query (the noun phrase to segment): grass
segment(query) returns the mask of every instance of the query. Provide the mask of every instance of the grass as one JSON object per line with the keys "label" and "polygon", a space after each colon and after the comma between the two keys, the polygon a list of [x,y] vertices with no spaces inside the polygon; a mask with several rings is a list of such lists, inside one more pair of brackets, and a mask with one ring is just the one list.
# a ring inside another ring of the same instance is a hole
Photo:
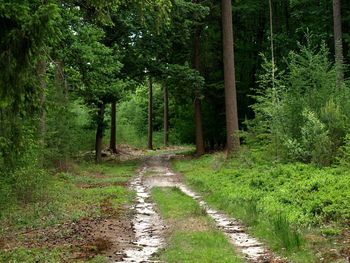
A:
{"label": "grass", "polygon": [[[50,263],[65,262],[69,262],[69,259],[67,257],[67,251],[63,249],[56,248],[52,249],[41,248],[31,249],[22,248],[18,248],[8,252],[0,251],[0,262],[13,263]],[[87,260],[77,260],[73,262],[79,263],[81,262],[98,263],[108,263],[111,261],[107,257],[99,255]]]}
{"label": "grass", "polygon": [[34,249],[18,248],[8,252],[6,252],[0,251],[0,262],[14,263],[18,263],[23,262],[30,263],[43,262],[52,263],[61,262],[63,257],[63,251],[59,249],[50,249],[52,250],[44,249]]}
{"label": "grass", "polygon": [[238,263],[244,261],[237,256],[232,246],[224,235],[224,234],[216,230],[214,224],[206,214],[204,210],[200,208],[196,201],[182,193],[178,188],[155,188],[152,192],[152,196],[158,207],[162,216],[170,227],[168,239],[168,246],[159,254],[160,260],[171,263],[176,262],[207,263],[212,262],[229,263]]}
{"label": "grass", "polygon": [[[54,248],[45,248],[45,241],[41,248],[34,248],[20,247],[15,249],[5,250],[1,250],[1,242],[6,243],[6,236],[16,233],[18,241],[26,238],[24,232],[31,230],[40,232],[63,223],[78,221],[83,218],[87,218],[91,219],[106,216],[107,210],[103,207],[107,203],[113,211],[118,211],[123,204],[131,202],[134,196],[132,192],[127,189],[125,185],[128,180],[134,173],[137,166],[137,162],[124,162],[122,163],[105,163],[98,165],[87,163],[83,163],[74,165],[70,172],[50,175],[50,180],[45,182],[50,185],[46,188],[46,194],[35,202],[25,204],[16,202],[10,205],[6,211],[2,211],[0,221],[1,226],[0,239],[0,262],[60,262],[71,253],[70,249],[66,246]],[[105,257],[99,255],[90,262],[107,262]]]}
{"label": "grass", "polygon": [[[341,251],[345,246],[329,245],[337,233],[344,232],[337,229],[345,229],[346,223],[350,218],[350,172],[341,168],[319,168],[314,166],[297,163],[291,164],[273,163],[263,160],[260,152],[245,152],[240,156],[227,161],[223,153],[208,155],[196,160],[183,160],[174,162],[175,169],[183,173],[188,184],[198,191],[202,193],[208,203],[239,219],[249,227],[251,233],[268,243],[271,248],[294,262],[319,262],[319,257],[324,256],[324,248]],[[338,258],[346,255],[339,255],[326,258],[326,262],[337,262]],[[312,241],[309,236],[317,236],[317,242]],[[320,227],[330,230],[323,230],[322,236]],[[331,233],[332,237],[328,234],[325,238],[325,233]]]}

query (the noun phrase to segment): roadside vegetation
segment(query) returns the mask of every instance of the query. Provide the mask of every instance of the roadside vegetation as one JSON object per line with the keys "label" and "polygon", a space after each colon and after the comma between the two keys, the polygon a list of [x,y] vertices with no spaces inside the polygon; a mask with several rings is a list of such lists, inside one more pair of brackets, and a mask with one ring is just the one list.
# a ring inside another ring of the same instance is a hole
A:
{"label": "roadside vegetation", "polygon": [[[108,241],[93,235],[101,227],[95,223],[111,218],[124,219],[118,214],[128,214],[125,204],[130,204],[133,198],[133,193],[126,188],[126,183],[133,174],[137,166],[137,162],[123,162],[125,163],[107,162],[97,165],[86,163],[73,164],[67,172],[60,172],[47,175],[44,185],[40,185],[36,187],[45,187],[45,194],[36,193],[36,198],[27,202],[9,202],[6,209],[1,210],[0,223],[1,227],[0,252],[0,262],[62,262],[66,260],[75,260],[75,262],[106,262],[107,257],[98,255],[108,248]],[[95,224],[96,229],[92,229]]]}
{"label": "roadside vegetation", "polygon": [[185,181],[204,196],[208,203],[242,221],[253,235],[268,243],[273,250],[295,262],[343,262],[349,255],[350,236],[348,226],[350,218],[350,204],[349,200],[350,192],[350,174],[347,167],[335,167],[321,168],[314,165],[298,163],[272,163],[262,151],[243,150],[239,157],[227,160],[223,153],[204,156],[197,160],[183,160],[174,162],[174,168],[185,175]]}
{"label": "roadside vegetation", "polygon": [[[125,187],[137,164],[129,161],[129,151],[137,152],[137,157],[161,153],[192,151],[200,159],[176,161],[175,168],[184,173],[187,182],[203,194],[209,203],[243,221],[252,233],[268,243],[274,250],[295,262],[343,262],[350,259],[350,81],[350,1],[332,0],[220,0],[20,0],[0,0],[0,260],[7,262],[63,261],[67,258],[89,260],[119,241],[108,243],[104,237],[98,242],[91,237],[96,229],[110,222],[121,234],[130,230],[126,219],[121,226],[115,220],[129,215],[123,205],[132,201],[132,194]],[[189,232],[172,229],[169,237],[170,247],[162,252],[161,259],[190,261],[202,256],[203,262],[223,252],[222,262],[236,260],[222,235],[211,229],[211,225],[192,203],[174,189],[157,190],[153,194],[164,216],[171,224],[170,212],[176,214],[183,208],[189,209],[192,215],[180,214],[175,222],[194,217],[209,228],[204,231]],[[183,200],[185,207],[172,202],[177,198]],[[198,253],[203,246],[208,252]],[[180,151],[175,145],[183,145]],[[105,260],[100,256],[93,260]]]}
{"label": "roadside vegetation", "polygon": [[196,201],[182,193],[178,188],[154,188],[152,191],[152,196],[162,216],[165,220],[168,227],[167,232],[167,247],[159,253],[160,260],[171,263],[180,262],[199,262],[208,263],[212,262],[235,263],[244,262],[236,253],[224,234],[217,230],[214,223],[206,214]]}

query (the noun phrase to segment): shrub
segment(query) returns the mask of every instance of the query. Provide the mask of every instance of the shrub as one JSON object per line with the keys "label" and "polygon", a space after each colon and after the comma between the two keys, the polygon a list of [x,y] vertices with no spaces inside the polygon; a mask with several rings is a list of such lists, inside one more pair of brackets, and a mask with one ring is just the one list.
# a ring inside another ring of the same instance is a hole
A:
{"label": "shrub", "polygon": [[342,144],[350,124],[347,116],[350,111],[349,102],[350,94],[344,84],[338,88],[335,67],[328,59],[329,53],[325,45],[314,47],[309,43],[305,46],[300,46],[300,52],[291,52],[288,58],[288,71],[276,73],[276,79],[271,82],[271,65],[266,59],[264,65],[265,73],[260,76],[259,89],[255,97],[256,102],[252,107],[257,118],[248,122],[248,133],[247,138],[255,139],[247,142],[261,146],[271,152],[270,156],[280,159],[295,161],[311,162],[321,165],[330,165],[337,156],[339,148]]}

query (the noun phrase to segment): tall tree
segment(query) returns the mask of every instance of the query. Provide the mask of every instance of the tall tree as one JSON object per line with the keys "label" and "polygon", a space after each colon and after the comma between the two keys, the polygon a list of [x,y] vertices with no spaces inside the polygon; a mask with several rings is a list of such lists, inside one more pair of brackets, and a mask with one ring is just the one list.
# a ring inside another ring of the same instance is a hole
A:
{"label": "tall tree", "polygon": [[274,48],[274,44],[273,27],[273,15],[272,4],[272,0],[269,0],[269,10],[270,28],[270,43],[271,53],[272,73],[272,85],[274,88],[275,76],[275,63]]}
{"label": "tall tree", "polygon": [[227,145],[227,150],[228,156],[238,151],[240,144],[238,134],[237,134],[239,129],[238,124],[237,102],[236,89],[235,78],[234,55],[233,28],[231,0],[222,0],[222,16],[223,50],[224,74],[225,96],[226,115]]}
{"label": "tall tree", "polygon": [[44,144],[44,139],[46,131],[46,113],[45,108],[46,94],[46,79],[45,81],[46,73],[46,63],[44,59],[40,59],[38,63],[37,68],[37,73],[39,78],[40,94],[40,121],[39,125],[40,141],[43,146]]}
{"label": "tall tree", "polygon": [[340,82],[344,79],[343,64],[343,59],[344,61],[343,54],[342,31],[341,14],[341,0],[333,0],[333,10],[334,30],[335,54],[335,58],[337,70],[338,80]]}
{"label": "tall tree", "polygon": [[152,79],[153,78],[149,77],[148,84],[148,149],[152,150],[153,148],[153,94]]}
{"label": "tall tree", "polygon": [[163,89],[164,95],[163,93],[164,99],[163,97],[164,105],[164,117],[163,115],[164,121],[164,146],[168,146],[169,144],[169,98],[168,89],[166,85],[164,83]]}
{"label": "tall tree", "polygon": [[[199,156],[203,155],[205,151],[204,146],[203,130],[202,125],[201,101],[201,94],[198,86],[197,85],[195,92],[194,107],[195,123],[195,127],[196,149],[196,155]],[[201,26],[197,26],[195,30],[194,39],[194,54],[193,63],[194,69],[196,69],[199,73],[200,71],[200,66],[201,62],[200,53],[201,30],[202,32]]]}
{"label": "tall tree", "polygon": [[102,101],[98,103],[97,123],[96,137],[95,144],[95,159],[96,163],[100,163],[102,160],[102,150],[103,142],[104,118],[104,114],[105,106],[103,102]]}
{"label": "tall tree", "polygon": [[110,149],[113,153],[117,153],[116,138],[116,101],[113,101],[111,104],[111,116],[110,133]]}

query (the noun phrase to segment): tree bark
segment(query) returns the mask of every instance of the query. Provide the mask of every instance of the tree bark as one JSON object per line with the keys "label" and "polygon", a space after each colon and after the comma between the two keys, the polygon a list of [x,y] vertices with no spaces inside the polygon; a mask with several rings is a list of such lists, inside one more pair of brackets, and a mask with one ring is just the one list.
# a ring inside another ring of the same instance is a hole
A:
{"label": "tree bark", "polygon": [[335,51],[335,59],[337,72],[337,76],[338,84],[339,84],[344,80],[343,61],[344,63],[343,51],[342,34],[341,13],[341,0],[333,0],[333,10],[334,30]]}
{"label": "tree bark", "polygon": [[[201,96],[199,88],[196,88],[195,93],[194,106],[195,128],[196,150],[196,155],[199,156],[203,155],[205,152],[204,144],[204,140],[202,124],[201,104],[201,100],[200,98]],[[194,58],[193,62],[194,68],[195,69],[199,72],[200,72],[201,62],[200,50],[201,38],[201,27],[197,27],[194,36]]]}
{"label": "tree bark", "polygon": [[103,134],[103,129],[104,115],[104,111],[105,107],[103,102],[99,102],[98,105],[97,125],[96,139],[95,146],[95,159],[96,163],[100,163],[102,160],[102,152]]}
{"label": "tree bark", "polygon": [[227,152],[229,156],[238,151],[240,144],[238,134],[239,127],[238,126],[237,100],[236,91],[235,77],[234,56],[233,28],[232,19],[232,11],[231,0],[222,0],[222,16],[223,38],[223,51],[224,73],[225,98],[226,114],[227,145]]}
{"label": "tree bark", "polygon": [[164,94],[164,117],[163,115],[164,121],[164,146],[166,146],[166,148],[169,144],[169,99],[168,101],[169,96],[168,93],[168,89],[166,85],[165,84],[163,88]]}
{"label": "tree bark", "polygon": [[65,79],[64,72],[64,65],[62,61],[59,60],[55,62],[55,87],[57,91],[57,94],[59,94],[59,103],[63,104],[67,104],[68,102],[68,88],[67,83]]}
{"label": "tree bark", "polygon": [[148,149],[152,150],[153,148],[153,95],[152,80],[150,76],[148,86],[149,90],[148,95]]}
{"label": "tree bark", "polygon": [[110,141],[110,150],[115,154],[117,153],[116,136],[116,103],[115,101],[111,103],[111,116]]}
{"label": "tree bark", "polygon": [[40,141],[43,146],[45,141],[46,125],[46,112],[45,108],[46,96],[46,83],[45,79],[46,73],[46,63],[43,59],[38,62],[37,71],[39,79],[40,95],[40,117],[39,123]]}
{"label": "tree bark", "polygon": [[272,85],[274,88],[275,78],[275,64],[274,47],[274,43],[273,26],[273,13],[272,4],[272,0],[269,0],[269,11],[270,29],[270,40],[271,56],[272,70],[271,74],[272,72],[271,78],[272,76]]}

